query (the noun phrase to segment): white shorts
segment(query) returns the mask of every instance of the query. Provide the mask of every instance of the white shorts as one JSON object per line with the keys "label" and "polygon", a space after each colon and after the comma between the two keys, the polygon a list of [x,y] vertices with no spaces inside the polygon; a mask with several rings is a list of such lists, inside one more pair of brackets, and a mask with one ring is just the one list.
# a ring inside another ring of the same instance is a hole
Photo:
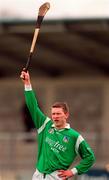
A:
{"label": "white shorts", "polygon": [[44,178],[44,174],[39,172],[36,168],[35,174],[34,172],[32,179],[33,180],[44,180],[42,179],[47,180],[62,180],[62,178],[59,178],[58,173],[58,171],[54,171],[53,173],[49,174],[47,174]]}

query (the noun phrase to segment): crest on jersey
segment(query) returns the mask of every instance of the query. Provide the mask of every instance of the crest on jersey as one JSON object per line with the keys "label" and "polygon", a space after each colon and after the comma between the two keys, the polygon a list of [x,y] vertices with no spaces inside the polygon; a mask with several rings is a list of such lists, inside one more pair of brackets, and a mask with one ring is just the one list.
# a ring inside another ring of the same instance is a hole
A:
{"label": "crest on jersey", "polygon": [[54,132],[54,129],[52,127],[51,130],[50,128],[48,132],[51,134],[55,133]]}
{"label": "crest on jersey", "polygon": [[67,143],[69,142],[69,138],[66,136],[64,136],[63,140],[66,144]]}

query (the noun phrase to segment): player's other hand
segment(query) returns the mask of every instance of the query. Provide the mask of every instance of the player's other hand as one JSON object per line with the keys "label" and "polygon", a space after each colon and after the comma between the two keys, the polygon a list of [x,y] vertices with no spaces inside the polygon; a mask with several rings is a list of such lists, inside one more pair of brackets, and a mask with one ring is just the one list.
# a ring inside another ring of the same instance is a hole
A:
{"label": "player's other hand", "polygon": [[21,73],[20,77],[24,83],[26,85],[30,85],[31,84],[30,80],[30,76],[28,70],[26,73],[24,68]]}
{"label": "player's other hand", "polygon": [[59,174],[57,175],[61,178],[63,179],[61,180],[68,180],[66,179],[74,176],[71,170],[58,170]]}

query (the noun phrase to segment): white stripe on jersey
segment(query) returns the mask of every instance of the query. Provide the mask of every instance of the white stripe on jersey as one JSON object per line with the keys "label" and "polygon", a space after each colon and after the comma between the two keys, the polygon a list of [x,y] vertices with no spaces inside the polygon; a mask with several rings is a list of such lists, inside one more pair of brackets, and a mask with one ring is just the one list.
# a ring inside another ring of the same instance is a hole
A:
{"label": "white stripe on jersey", "polygon": [[80,135],[79,135],[76,142],[75,149],[76,153],[78,153],[79,146],[82,141],[84,141],[84,138]]}
{"label": "white stripe on jersey", "polygon": [[50,120],[51,119],[47,117],[43,124],[42,125],[38,130],[38,134],[40,134],[42,132],[46,125]]}

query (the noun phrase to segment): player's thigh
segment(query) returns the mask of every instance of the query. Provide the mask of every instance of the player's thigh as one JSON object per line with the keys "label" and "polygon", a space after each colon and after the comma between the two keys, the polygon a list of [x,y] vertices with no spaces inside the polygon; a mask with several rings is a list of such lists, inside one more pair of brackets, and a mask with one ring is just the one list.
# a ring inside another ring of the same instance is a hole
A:
{"label": "player's thigh", "polygon": [[36,170],[33,175],[32,178],[32,180],[39,180],[43,179],[42,176],[43,175]]}
{"label": "player's thigh", "polygon": [[49,175],[47,175],[47,180],[61,180],[63,179],[58,176],[59,172],[57,171],[55,171]]}

